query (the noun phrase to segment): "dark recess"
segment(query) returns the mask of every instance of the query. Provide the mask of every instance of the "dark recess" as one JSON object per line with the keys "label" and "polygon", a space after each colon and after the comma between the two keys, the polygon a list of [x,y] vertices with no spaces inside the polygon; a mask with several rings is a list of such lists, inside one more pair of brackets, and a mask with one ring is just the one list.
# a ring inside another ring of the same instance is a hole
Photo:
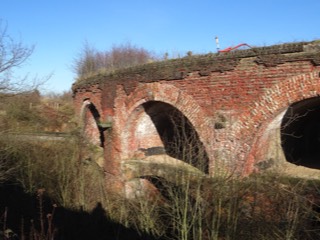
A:
{"label": "dark recess", "polygon": [[282,121],[281,128],[281,141],[285,156],[288,161],[294,164],[316,169],[320,169],[320,97],[307,99],[291,105],[287,111]]}
{"label": "dark recess", "polygon": [[197,133],[189,120],[177,109],[171,105],[163,102],[157,101],[152,101],[142,104],[146,112],[150,117],[154,124],[157,130],[164,145],[165,152],[170,156],[188,163],[208,174],[208,164],[209,160],[208,156],[200,139]]}

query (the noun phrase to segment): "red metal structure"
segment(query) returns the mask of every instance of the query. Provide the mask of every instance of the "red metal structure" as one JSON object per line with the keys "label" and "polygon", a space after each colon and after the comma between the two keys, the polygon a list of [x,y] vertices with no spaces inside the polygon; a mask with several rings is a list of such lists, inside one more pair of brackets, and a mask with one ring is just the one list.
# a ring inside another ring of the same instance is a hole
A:
{"label": "red metal structure", "polygon": [[242,43],[234,47],[229,47],[225,49],[221,50],[218,51],[224,53],[225,52],[229,52],[238,48],[242,46],[249,46],[247,47],[251,48],[251,46],[245,43]]}

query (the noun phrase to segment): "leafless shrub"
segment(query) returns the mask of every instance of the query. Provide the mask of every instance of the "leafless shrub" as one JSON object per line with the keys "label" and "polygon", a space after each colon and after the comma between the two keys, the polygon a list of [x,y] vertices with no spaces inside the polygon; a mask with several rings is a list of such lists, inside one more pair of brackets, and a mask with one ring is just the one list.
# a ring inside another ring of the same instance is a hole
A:
{"label": "leafless shrub", "polygon": [[45,77],[47,78],[41,80],[37,79],[30,80],[28,76],[18,77],[15,76],[15,72],[19,67],[23,66],[32,54],[34,50],[34,46],[28,46],[24,45],[21,41],[16,41],[8,34],[7,29],[7,25],[3,23],[0,18],[0,93],[11,93],[26,92],[35,89],[45,82],[51,76]]}
{"label": "leafless shrub", "polygon": [[106,51],[99,51],[97,50],[86,42],[79,56],[74,61],[72,68],[79,78],[85,77],[91,74],[101,71],[107,72],[111,72],[118,69],[130,67],[150,62],[156,60],[156,57],[149,51],[141,47],[138,47],[129,43],[114,45],[110,50]]}

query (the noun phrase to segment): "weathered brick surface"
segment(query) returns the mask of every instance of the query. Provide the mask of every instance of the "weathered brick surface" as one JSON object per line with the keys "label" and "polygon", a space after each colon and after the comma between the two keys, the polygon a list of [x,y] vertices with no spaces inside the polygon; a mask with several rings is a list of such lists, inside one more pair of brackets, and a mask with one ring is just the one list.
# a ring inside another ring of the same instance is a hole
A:
{"label": "weathered brick surface", "polygon": [[149,64],[133,68],[125,69],[109,75],[100,75],[81,81],[74,85],[74,103],[80,115],[83,104],[83,100],[88,98],[95,105],[101,116],[101,122],[112,121],[112,128],[105,132],[105,153],[106,169],[114,174],[121,174],[120,161],[135,156],[140,148],[158,147],[163,145],[156,129],[146,113],[143,104],[152,101],[157,101],[170,104],[181,112],[189,120],[196,131],[209,156],[211,172],[215,166],[218,156],[228,166],[234,166],[237,170],[248,173],[253,171],[253,164],[258,161],[262,151],[256,147],[261,145],[261,137],[267,126],[277,115],[291,104],[304,99],[318,96],[320,92],[320,81],[319,77],[320,67],[320,52],[314,46],[318,43],[295,43],[268,47],[251,49],[224,54],[211,54]]}

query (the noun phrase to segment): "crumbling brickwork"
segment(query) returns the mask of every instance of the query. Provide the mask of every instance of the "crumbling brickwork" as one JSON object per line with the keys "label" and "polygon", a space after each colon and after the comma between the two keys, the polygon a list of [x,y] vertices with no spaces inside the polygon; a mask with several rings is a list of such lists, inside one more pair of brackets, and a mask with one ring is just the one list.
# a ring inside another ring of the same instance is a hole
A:
{"label": "crumbling brickwork", "polygon": [[132,68],[124,69],[108,75],[97,74],[89,79],[85,79],[78,82],[73,86],[75,106],[80,117],[87,108],[82,106],[85,99],[89,99],[99,113],[99,124],[107,126],[103,129],[105,154],[105,170],[112,175],[121,178],[121,161],[138,157],[143,157],[146,148],[167,148],[169,143],[165,138],[166,130],[176,134],[170,118],[174,110],[179,113],[174,115],[183,117],[187,123],[188,135],[192,131],[205,150],[209,168],[209,174],[213,173],[217,163],[223,162],[227,168],[234,168],[237,172],[245,174],[255,171],[255,165],[264,160],[265,151],[261,149],[268,139],[264,137],[270,123],[282,112],[286,110],[290,105],[303,99],[318,97],[320,90],[320,54],[317,42],[302,42],[216,54],[193,56],[178,59],[152,63]]}

